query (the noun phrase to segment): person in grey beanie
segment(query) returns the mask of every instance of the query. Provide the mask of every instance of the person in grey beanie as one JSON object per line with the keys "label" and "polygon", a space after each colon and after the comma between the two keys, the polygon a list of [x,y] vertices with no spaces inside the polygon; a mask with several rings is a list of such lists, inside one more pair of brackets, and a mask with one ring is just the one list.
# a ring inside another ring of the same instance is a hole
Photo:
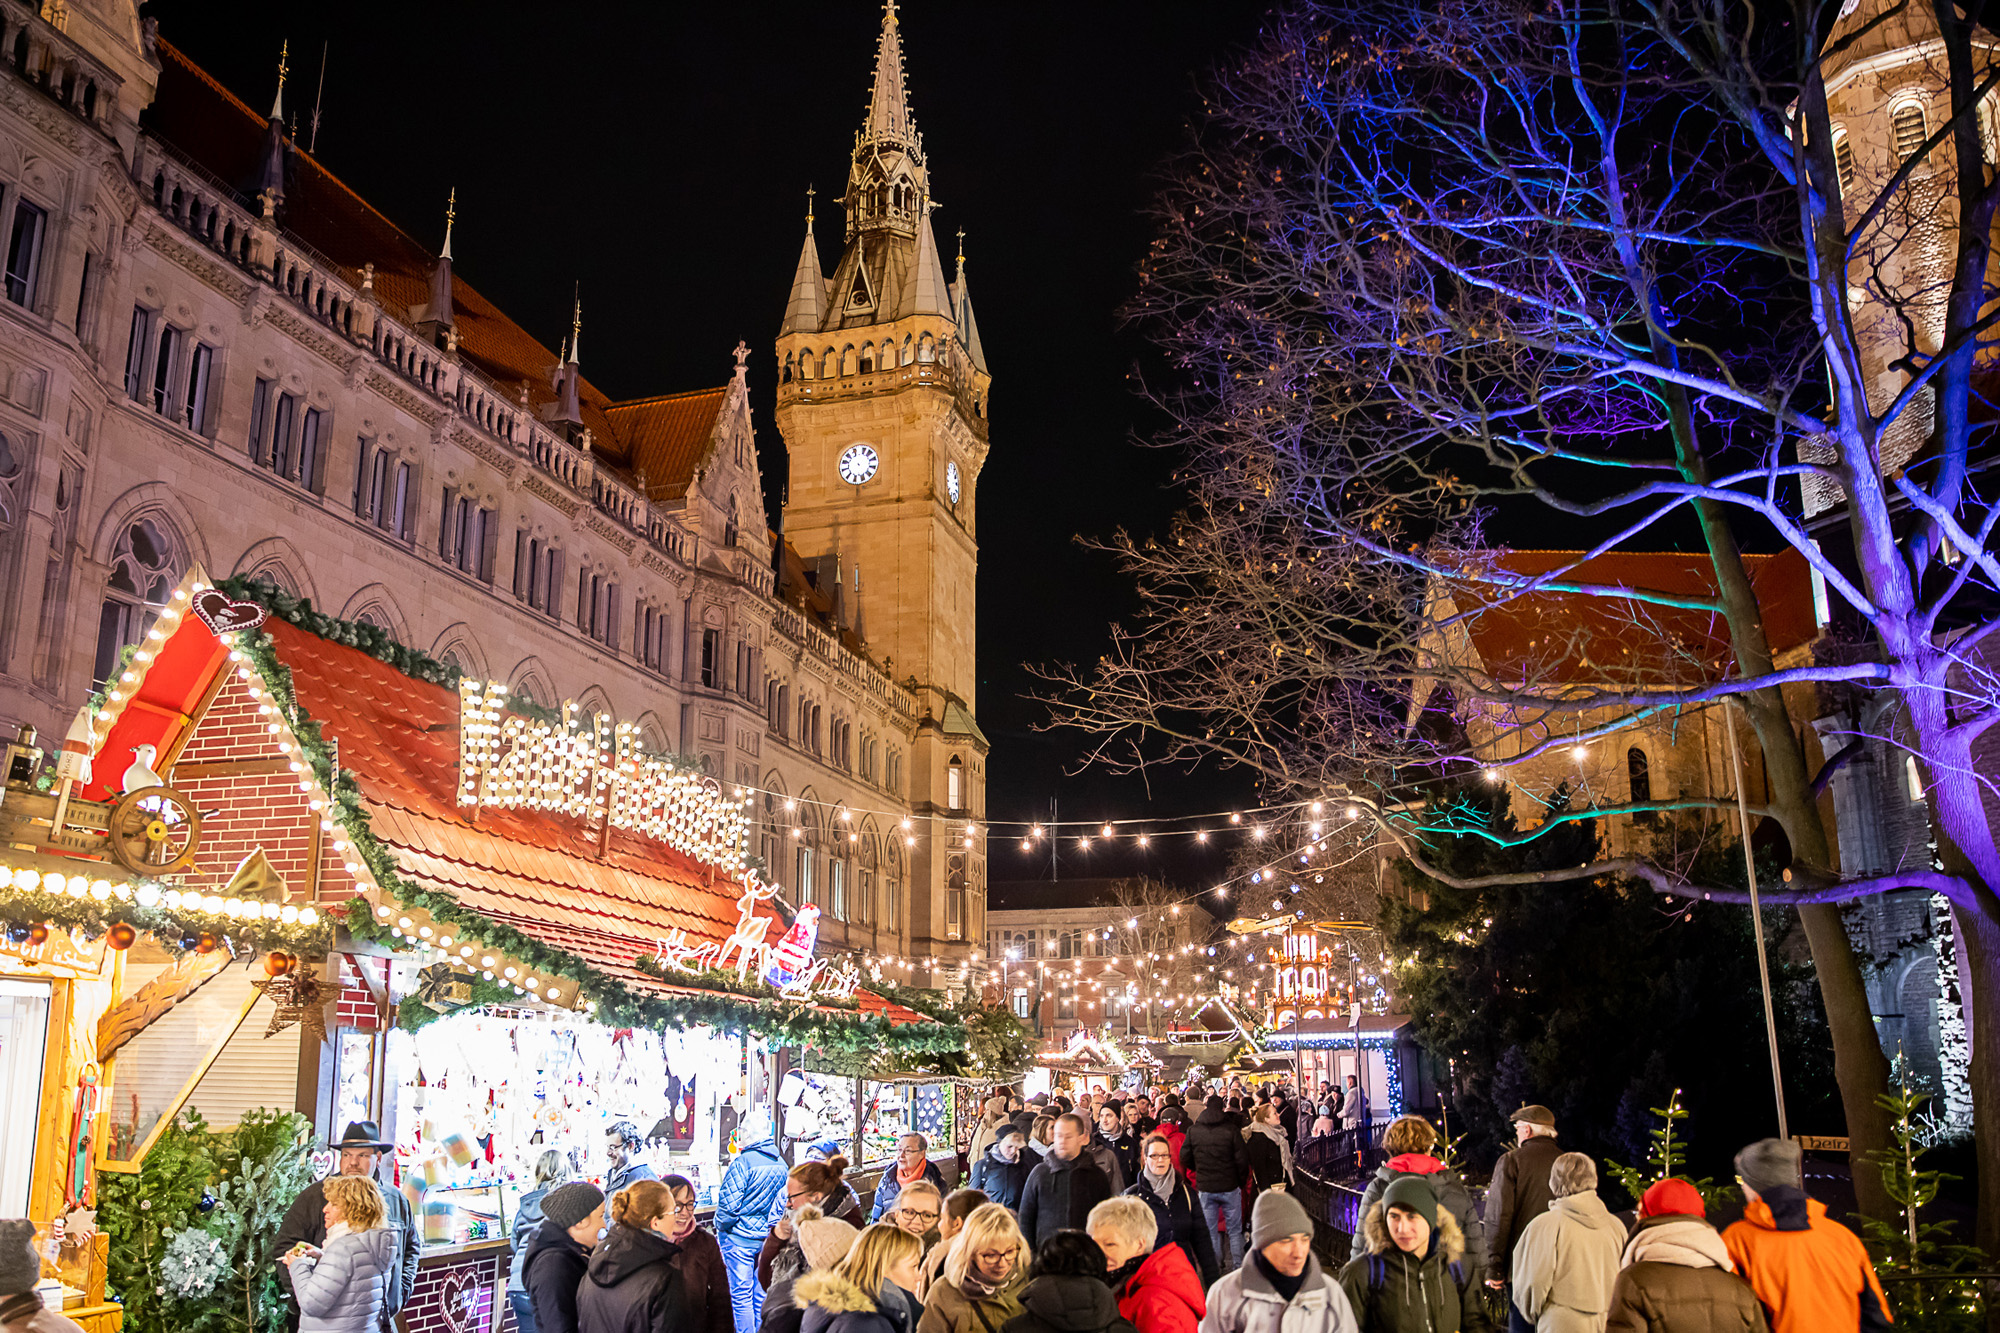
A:
{"label": "person in grey beanie", "polygon": [[34,1246],[35,1225],[27,1219],[0,1219],[0,1328],[9,1333],[83,1333],[79,1325],[58,1312],[46,1309],[36,1288],[40,1275],[40,1257]]}
{"label": "person in grey beanie", "polygon": [[1314,1224],[1294,1194],[1273,1190],[1257,1196],[1252,1213],[1250,1254],[1243,1264],[1217,1281],[1207,1295],[1207,1310],[1198,1333],[1358,1333],[1358,1324],[1346,1293],[1324,1273],[1312,1250]]}
{"label": "person in grey beanie", "polygon": [[522,1281],[533,1308],[537,1333],[578,1333],[578,1289],[587,1272],[589,1257],[604,1226],[605,1194],[595,1186],[579,1180],[550,1190],[542,1200],[543,1219],[523,1250]]}
{"label": "person in grey beanie", "polygon": [[1748,1200],[1742,1218],[1723,1231],[1723,1241],[1737,1272],[1748,1282],[1769,1315],[1773,1333],[1815,1333],[1827,1329],[1888,1330],[1893,1320],[1866,1248],[1854,1233],[1828,1216],[1826,1206],[1803,1192],[1802,1152],[1796,1141],[1766,1138],[1744,1148],[1735,1159],[1736,1174]]}

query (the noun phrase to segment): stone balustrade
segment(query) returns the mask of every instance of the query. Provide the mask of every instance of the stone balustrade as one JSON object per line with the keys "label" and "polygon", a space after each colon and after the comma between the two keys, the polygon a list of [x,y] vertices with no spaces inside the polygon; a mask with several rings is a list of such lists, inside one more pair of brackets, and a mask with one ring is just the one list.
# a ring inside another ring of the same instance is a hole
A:
{"label": "stone balustrade", "polygon": [[41,15],[40,5],[14,0],[0,0],[0,60],[20,76],[78,117],[107,134],[114,133],[116,111],[123,79]]}

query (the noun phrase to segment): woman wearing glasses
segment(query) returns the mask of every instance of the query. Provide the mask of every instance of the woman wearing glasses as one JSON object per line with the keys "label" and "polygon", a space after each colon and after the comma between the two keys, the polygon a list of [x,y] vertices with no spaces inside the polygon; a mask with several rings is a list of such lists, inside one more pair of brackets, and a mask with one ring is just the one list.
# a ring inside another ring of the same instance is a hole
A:
{"label": "woman wearing glasses", "polygon": [[733,1310],[726,1266],[718,1241],[709,1231],[697,1225],[695,1187],[688,1178],[674,1173],[661,1181],[671,1191],[673,1226],[667,1237],[681,1249],[673,1261],[684,1282],[691,1323],[685,1333],[734,1333]]}
{"label": "woman wearing glasses", "polygon": [[784,1212],[772,1225],[758,1256],[757,1278],[767,1292],[781,1282],[796,1276],[807,1267],[796,1240],[795,1223],[800,1210],[811,1206],[819,1217],[839,1219],[858,1229],[863,1225],[862,1209],[857,1197],[843,1179],[849,1160],[837,1154],[822,1161],[808,1161],[792,1168],[786,1177]]}
{"label": "woman wearing glasses", "polygon": [[917,1333],[998,1333],[1006,1322],[1022,1312],[1019,1298],[1030,1256],[1028,1247],[1011,1211],[998,1203],[988,1203],[974,1210],[966,1220],[945,1261],[942,1275],[931,1285]]}

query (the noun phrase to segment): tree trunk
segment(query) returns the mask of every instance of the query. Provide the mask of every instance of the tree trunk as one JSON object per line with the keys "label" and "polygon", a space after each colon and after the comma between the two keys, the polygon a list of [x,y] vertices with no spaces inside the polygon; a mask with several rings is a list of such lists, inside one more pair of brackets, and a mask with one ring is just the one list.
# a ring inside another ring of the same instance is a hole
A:
{"label": "tree trunk", "polygon": [[1834,1053],[1835,1070],[1850,1142],[1850,1162],[1858,1210],[1878,1219],[1893,1219],[1896,1212],[1883,1186],[1878,1156],[1890,1144],[1891,1117],[1876,1099],[1887,1089],[1889,1070],[1875,1027],[1861,972],[1837,905],[1817,904],[1798,908],[1810,945]]}
{"label": "tree trunk", "polygon": [[[1971,1030],[1969,1075],[1975,1115],[1975,1148],[1978,1178],[1978,1210],[1976,1242],[1989,1256],[2000,1255],[2000,1123],[2000,1113],[2000,1059],[1996,1059],[1991,1028],[2000,998],[1995,972],[2000,969],[2000,924],[1982,913],[1953,905],[1952,917],[1971,992],[1965,996],[1965,1012],[1979,1020]],[[2000,1331],[2000,1302],[1989,1301],[1988,1327]]]}

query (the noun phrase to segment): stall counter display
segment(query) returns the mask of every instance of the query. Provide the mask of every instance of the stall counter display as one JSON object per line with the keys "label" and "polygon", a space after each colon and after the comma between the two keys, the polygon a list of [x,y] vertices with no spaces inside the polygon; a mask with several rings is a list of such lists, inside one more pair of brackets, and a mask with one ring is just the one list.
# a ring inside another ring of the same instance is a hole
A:
{"label": "stall counter display", "polygon": [[843,1076],[795,1069],[785,1072],[778,1094],[789,1162],[805,1161],[817,1148],[825,1150],[819,1155],[852,1154],[855,1134],[854,1079]]}
{"label": "stall counter display", "polygon": [[389,1066],[396,1076],[397,1155],[419,1192],[426,1245],[466,1245],[507,1236],[522,1194],[533,1187],[534,1162],[549,1148],[566,1154],[570,1175],[602,1183],[608,1169],[606,1130],[620,1121],[632,1123],[646,1140],[636,1157],[660,1174],[679,1173],[692,1179],[705,1203],[720,1180],[718,1100],[736,1089],[742,1054],[741,1041],[704,1030],[659,1033],[641,1029],[614,1029],[571,1017],[534,1011],[479,1011],[456,1013],[391,1037]]}
{"label": "stall counter display", "polygon": [[924,1134],[934,1154],[955,1148],[952,1140],[957,1088],[946,1082],[871,1082],[866,1085],[866,1103],[863,1134],[864,1166],[883,1165],[894,1158],[900,1138],[912,1132]]}

